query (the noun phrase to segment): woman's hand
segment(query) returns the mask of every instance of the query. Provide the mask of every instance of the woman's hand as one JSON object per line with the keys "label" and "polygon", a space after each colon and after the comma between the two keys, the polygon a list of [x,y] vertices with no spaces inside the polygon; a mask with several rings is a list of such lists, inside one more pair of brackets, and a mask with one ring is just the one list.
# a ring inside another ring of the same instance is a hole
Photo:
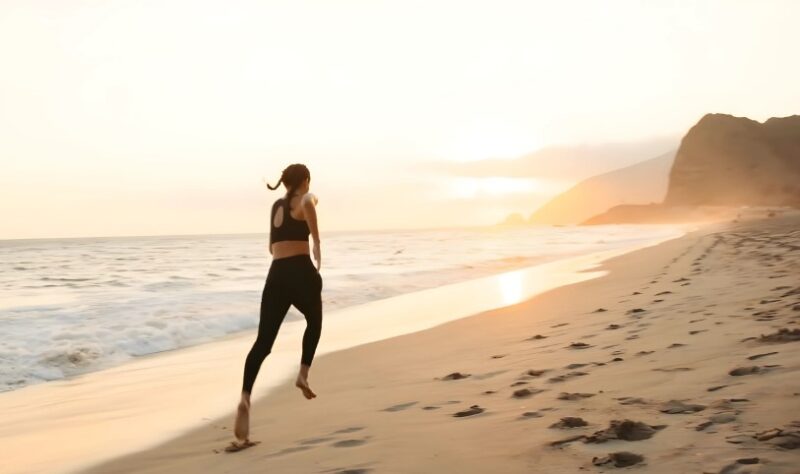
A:
{"label": "woman's hand", "polygon": [[317,270],[318,272],[321,268],[321,256],[320,241],[319,243],[318,241],[314,243],[313,250],[313,256],[317,263]]}

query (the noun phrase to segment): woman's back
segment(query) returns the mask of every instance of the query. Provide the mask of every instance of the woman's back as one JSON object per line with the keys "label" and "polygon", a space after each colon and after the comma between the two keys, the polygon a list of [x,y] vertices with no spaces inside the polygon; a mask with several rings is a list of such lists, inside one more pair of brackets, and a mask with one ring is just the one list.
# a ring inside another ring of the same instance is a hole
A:
{"label": "woman's back", "polygon": [[310,230],[302,209],[303,195],[295,195],[290,198],[284,197],[278,199],[273,203],[271,215],[270,240],[271,252],[274,259],[283,258],[295,255],[310,253],[308,238]]}

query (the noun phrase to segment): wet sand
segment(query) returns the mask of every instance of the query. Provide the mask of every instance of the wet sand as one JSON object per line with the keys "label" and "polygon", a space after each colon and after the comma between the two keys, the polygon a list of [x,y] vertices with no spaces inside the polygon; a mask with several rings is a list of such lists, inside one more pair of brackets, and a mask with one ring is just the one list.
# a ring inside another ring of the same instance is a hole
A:
{"label": "wet sand", "polygon": [[267,472],[296,473],[466,472],[541,473],[609,472],[630,464],[647,473],[800,473],[800,216],[796,212],[769,218],[755,212],[738,222],[708,224],[680,238],[610,259],[594,270],[608,270],[608,275],[555,288],[521,303],[448,322],[432,328],[328,354],[315,360],[310,382],[318,397],[309,402],[289,382],[252,402],[251,439],[261,443],[238,453],[223,452],[231,437],[235,399],[227,415],[149,450],[118,458],[86,471],[93,473]]}
{"label": "wet sand", "polygon": [[[255,331],[247,331],[213,342],[188,348],[143,356],[115,367],[0,394],[0,454],[3,460],[3,473],[73,472],[121,456],[155,447],[219,417],[225,417],[239,396],[244,358],[255,338]],[[325,335],[317,350],[318,358],[330,352],[418,331],[480,312],[521,302],[537,294],[559,286],[602,276],[604,272],[591,270],[604,259],[631,251],[624,248],[588,254],[379,300],[326,313]],[[253,393],[254,400],[293,379],[297,367],[304,324],[283,324],[269,358],[265,362]],[[670,225],[660,236],[635,244],[641,248],[685,234],[685,230]]]}

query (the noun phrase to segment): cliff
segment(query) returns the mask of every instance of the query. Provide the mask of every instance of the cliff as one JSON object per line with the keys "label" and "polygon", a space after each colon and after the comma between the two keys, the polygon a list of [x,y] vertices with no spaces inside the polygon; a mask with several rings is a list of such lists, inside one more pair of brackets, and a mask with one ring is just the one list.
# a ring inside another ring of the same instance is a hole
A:
{"label": "cliff", "polygon": [[708,114],[689,130],[682,140],[669,176],[669,183],[664,204],[670,206],[709,205],[739,206],[780,205],[800,207],[800,119],[798,115],[782,118],[772,118],[763,123],[744,118],[721,114]]}

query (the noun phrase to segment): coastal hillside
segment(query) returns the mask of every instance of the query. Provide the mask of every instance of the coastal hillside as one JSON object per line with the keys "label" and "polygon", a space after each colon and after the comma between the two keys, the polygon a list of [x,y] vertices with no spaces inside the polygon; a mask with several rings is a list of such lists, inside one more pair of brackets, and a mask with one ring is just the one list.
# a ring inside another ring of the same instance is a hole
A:
{"label": "coastal hillside", "polygon": [[800,115],[781,118],[772,118],[763,123],[745,118],[721,114],[708,114],[689,130],[682,141],[669,176],[669,184],[664,204],[672,206],[691,205],[722,205],[729,206],[752,205],[800,206]]}
{"label": "coastal hillside", "polygon": [[667,191],[668,177],[676,153],[672,151],[659,156],[583,180],[568,190],[558,195],[543,205],[530,216],[529,222],[533,224],[577,224],[616,205],[623,204],[644,204],[662,201]]}
{"label": "coastal hillside", "polygon": [[675,222],[727,218],[736,215],[739,207],[800,207],[800,116],[796,115],[782,118],[772,118],[762,123],[745,118],[722,114],[707,114],[684,135],[669,174],[669,181],[664,202],[647,205],[617,205],[582,222],[586,224],[640,223]]}

